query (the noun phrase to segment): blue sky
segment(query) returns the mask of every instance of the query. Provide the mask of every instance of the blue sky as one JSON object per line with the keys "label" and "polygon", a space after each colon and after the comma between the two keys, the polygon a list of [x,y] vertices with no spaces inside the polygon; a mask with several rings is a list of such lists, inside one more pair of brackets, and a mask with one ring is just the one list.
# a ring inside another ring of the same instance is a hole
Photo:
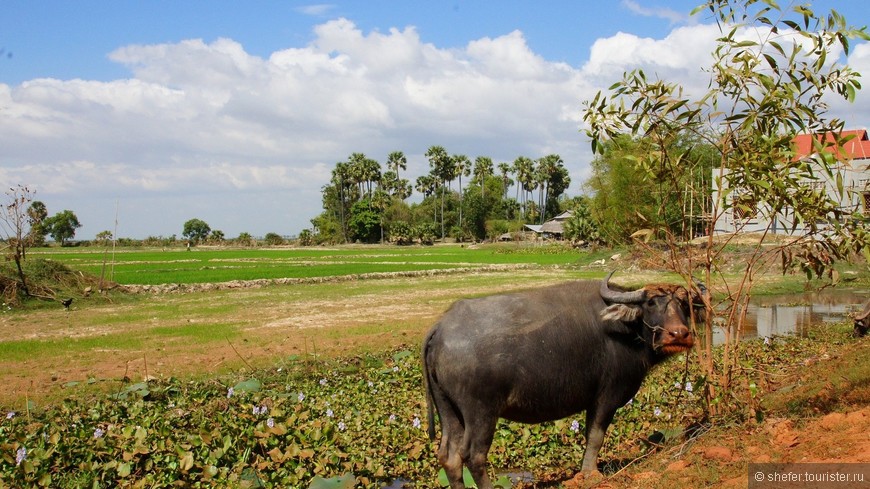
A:
{"label": "blue sky", "polygon": [[[702,69],[709,58],[715,30],[706,16],[687,17],[697,0],[530,1],[382,1],[314,3],[267,1],[5,1],[0,13],[0,183],[8,187],[20,183],[32,186],[51,213],[71,208],[83,224],[77,236],[86,239],[112,227],[117,207],[119,237],[180,236],[184,221],[197,216],[232,238],[242,232],[296,235],[321,211],[320,192],[335,164],[357,151],[384,162],[389,151],[402,150],[409,158],[408,176],[412,179],[427,172],[424,151],[437,143],[453,153],[490,156],[497,162],[560,153],[573,178],[570,193],[578,194],[592,158],[579,119],[582,102],[620,78],[623,71],[639,68],[699,91],[707,85]],[[854,25],[868,24],[863,1],[814,1],[817,11],[834,7]],[[850,106],[835,103],[833,112],[857,128],[870,125],[868,96]],[[849,62],[870,72],[870,48],[857,46]]]}
{"label": "blue sky", "polygon": [[106,80],[128,76],[129,72],[107,58],[108,53],[124,45],[165,43],[197,38],[209,41],[224,37],[236,40],[251,54],[266,57],[273,52],[291,46],[303,46],[313,39],[312,30],[316,24],[338,17],[350,18],[361,30],[388,32],[390,28],[416,27],[422,39],[443,48],[461,48],[471,40],[487,37],[497,37],[518,29],[523,32],[530,47],[545,58],[578,66],[588,58],[590,46],[595,39],[612,35],[621,30],[648,37],[661,37],[676,25],[686,21],[697,0],[658,0],[654,2],[582,1],[537,2],[525,1],[436,1],[418,2],[381,0],[316,4],[286,1],[68,1],[13,1],[5,1],[0,21],[0,47],[13,54],[0,71],[0,79],[8,83],[18,83],[36,77],[79,78]]}

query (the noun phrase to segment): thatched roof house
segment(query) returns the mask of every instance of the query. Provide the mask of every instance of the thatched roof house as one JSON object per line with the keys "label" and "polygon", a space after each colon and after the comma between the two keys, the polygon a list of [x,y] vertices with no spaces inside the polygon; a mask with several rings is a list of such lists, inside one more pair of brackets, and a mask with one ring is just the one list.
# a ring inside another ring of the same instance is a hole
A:
{"label": "thatched roof house", "polygon": [[564,221],[573,216],[572,211],[566,211],[541,225],[525,225],[526,228],[544,237],[552,236],[560,240],[564,231],[563,228]]}

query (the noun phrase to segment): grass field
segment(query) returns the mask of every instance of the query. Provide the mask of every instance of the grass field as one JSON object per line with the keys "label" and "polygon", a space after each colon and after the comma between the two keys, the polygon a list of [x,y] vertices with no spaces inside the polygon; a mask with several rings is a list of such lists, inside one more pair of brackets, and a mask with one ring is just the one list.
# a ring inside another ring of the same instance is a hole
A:
{"label": "grass field", "polygon": [[49,248],[33,250],[30,255],[59,261],[72,268],[124,284],[162,284],[167,283],[188,284],[261,279],[322,277],[387,272],[398,272],[476,267],[491,265],[529,264],[545,266],[559,265],[563,266],[572,265],[591,256],[560,246],[535,246],[508,244],[480,247],[465,247],[454,245],[419,247],[376,246],[331,248],[257,248],[251,249],[195,248],[191,251],[180,249],[121,249],[115,252],[91,248],[79,250]]}

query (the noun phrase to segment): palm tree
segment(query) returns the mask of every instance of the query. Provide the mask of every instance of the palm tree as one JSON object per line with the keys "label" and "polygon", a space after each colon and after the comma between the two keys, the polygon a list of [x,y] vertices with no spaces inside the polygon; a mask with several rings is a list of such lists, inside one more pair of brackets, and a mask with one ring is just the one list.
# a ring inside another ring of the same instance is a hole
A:
{"label": "palm tree", "polygon": [[407,159],[404,154],[400,151],[393,151],[388,155],[387,164],[387,168],[393,170],[396,176],[396,180],[399,181],[400,179],[400,175],[399,170],[407,170]]}
{"label": "palm tree", "polygon": [[483,156],[478,156],[475,160],[473,172],[474,178],[481,188],[481,195],[485,198],[485,182],[487,178],[493,174],[493,162],[491,158]]}
{"label": "palm tree", "polygon": [[462,175],[469,176],[471,173],[471,162],[467,156],[461,154],[459,155],[455,155],[450,159],[452,159],[454,174],[458,176],[459,184],[459,227],[462,227]]}
{"label": "palm tree", "polygon": [[[441,187],[445,187],[448,181],[452,181],[455,176],[455,172],[453,160],[442,146],[430,146],[424,156],[429,160],[431,170],[430,171],[434,178],[441,182]],[[443,241],[445,236],[444,223],[444,193],[442,190],[441,197],[441,237]]]}
{"label": "palm tree", "polygon": [[[424,196],[424,199],[434,194],[438,187],[437,179],[430,173],[429,175],[424,175],[417,178],[416,183],[416,190]],[[437,223],[437,207],[433,206],[436,213],[433,217],[433,221]]]}
{"label": "palm tree", "polygon": [[[534,162],[529,158],[524,156],[520,156],[513,162],[513,167],[516,174],[517,184],[517,190],[518,200],[522,203],[523,209],[524,216],[527,211],[527,199],[528,193],[532,191],[536,186],[533,186],[534,180]],[[522,199],[519,199],[520,195],[522,195]]]}
{"label": "palm tree", "polygon": [[551,154],[538,159],[538,165],[537,174],[539,185],[539,204],[542,210],[540,223],[543,223],[550,200],[557,198],[566,190],[570,184],[570,178],[561,158],[558,154]]}
{"label": "palm tree", "polygon": [[503,162],[498,165],[501,174],[503,186],[503,200],[507,200],[507,193],[508,189],[513,182],[509,176],[512,171],[512,165],[506,162]]}
{"label": "palm tree", "polygon": [[332,173],[332,181],[334,186],[338,188],[339,204],[339,213],[343,240],[347,243],[347,231],[345,211],[347,204],[347,191],[346,187],[353,184],[352,170],[350,162],[338,162]]}

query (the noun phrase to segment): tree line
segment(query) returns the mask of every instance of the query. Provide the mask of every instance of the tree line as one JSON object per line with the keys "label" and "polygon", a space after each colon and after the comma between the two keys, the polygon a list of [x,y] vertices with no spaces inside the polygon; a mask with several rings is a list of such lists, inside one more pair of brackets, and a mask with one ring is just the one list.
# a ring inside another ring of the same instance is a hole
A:
{"label": "tree line", "polygon": [[[442,146],[434,145],[425,152],[430,171],[412,181],[401,172],[407,171],[407,159],[402,151],[394,151],[387,155],[385,166],[362,153],[352,153],[347,160],[336,163],[329,183],[322,187],[323,212],[310,221],[313,227],[300,233],[300,240],[306,243],[389,242],[403,244],[418,242],[430,243],[436,239],[453,238],[460,241],[491,239],[507,232],[520,230],[525,223],[541,223],[561,212],[561,198],[572,182],[559,154],[551,154],[536,159],[520,156],[511,163],[505,162],[497,164],[488,156],[478,156],[473,160],[464,154],[451,154]],[[415,191],[423,197],[421,202],[411,204],[406,201]]]}
{"label": "tree line", "polygon": [[[407,171],[407,159],[401,150],[387,155],[386,166],[362,153],[355,153],[335,164],[330,182],[322,187],[323,212],[311,221],[313,227],[300,233],[301,244],[361,242],[430,243],[437,239],[452,238],[458,241],[494,240],[505,234],[522,231],[525,224],[541,224],[565,211],[573,212],[564,225],[564,237],[571,240],[603,244],[617,244],[630,241],[632,233],[646,216],[652,216],[668,229],[690,238],[703,230],[703,221],[690,217],[702,215],[709,206],[712,163],[715,159],[715,148],[688,136],[675,139],[674,144],[685,148],[684,163],[692,170],[669,179],[666,186],[659,180],[650,178],[634,164],[652,146],[641,139],[619,138],[606,142],[607,148],[591,161],[592,177],[580,185],[584,195],[573,197],[565,195],[572,181],[562,159],[557,153],[534,159],[521,155],[511,162],[496,163],[488,156],[479,156],[472,160],[464,154],[451,154],[442,146],[431,146],[425,153],[430,171],[412,181],[401,172]],[[665,194],[672,191],[675,178],[686,195],[681,200]],[[424,198],[418,203],[407,203],[414,190]]]}

